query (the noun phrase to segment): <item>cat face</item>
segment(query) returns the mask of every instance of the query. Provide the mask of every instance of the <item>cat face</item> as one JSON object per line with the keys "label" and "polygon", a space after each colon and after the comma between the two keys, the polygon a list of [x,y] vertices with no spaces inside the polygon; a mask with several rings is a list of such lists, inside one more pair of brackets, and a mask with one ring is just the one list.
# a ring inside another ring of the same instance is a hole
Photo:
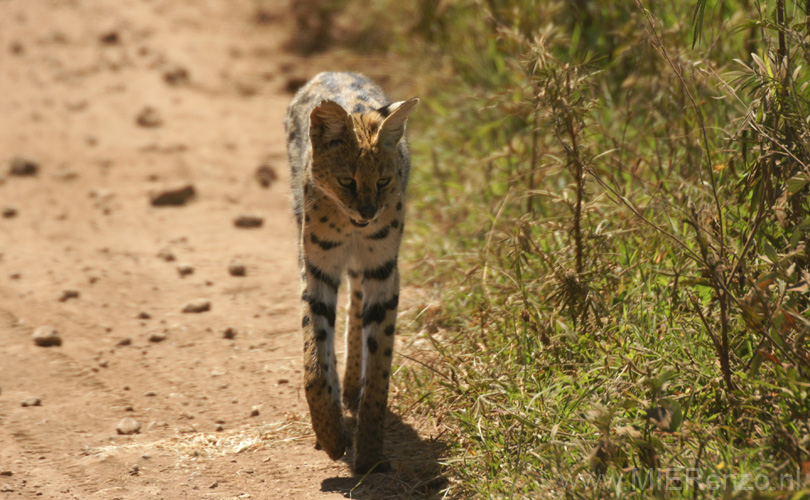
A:
{"label": "cat face", "polygon": [[406,119],[419,101],[415,98],[408,101],[396,102],[370,112],[349,114],[338,104],[332,101],[325,101],[315,108],[310,115],[310,139],[312,147],[312,175],[315,186],[333,200],[340,209],[355,225],[364,226],[377,217],[387,207],[395,204],[400,200],[403,189],[404,179],[397,146],[404,133]]}

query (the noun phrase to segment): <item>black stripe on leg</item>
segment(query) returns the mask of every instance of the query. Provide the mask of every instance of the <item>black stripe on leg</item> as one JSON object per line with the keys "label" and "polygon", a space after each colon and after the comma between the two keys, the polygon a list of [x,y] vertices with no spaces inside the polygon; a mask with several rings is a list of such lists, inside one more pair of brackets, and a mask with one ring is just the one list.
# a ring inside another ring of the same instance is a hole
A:
{"label": "black stripe on leg", "polygon": [[368,349],[371,354],[375,354],[378,350],[378,346],[377,342],[375,338],[370,336],[367,340],[367,345]]}
{"label": "black stripe on leg", "polygon": [[371,279],[381,281],[388,279],[396,268],[397,264],[396,257],[381,266],[373,269],[365,270],[363,274],[365,279]]}
{"label": "black stripe on leg", "polygon": [[362,320],[363,328],[373,323],[381,323],[385,318],[386,310],[383,304],[374,304],[364,308],[362,315]]}
{"label": "black stripe on leg", "polygon": [[314,244],[318,245],[321,249],[325,250],[329,250],[337,247],[343,244],[341,241],[335,241],[323,240],[319,238],[313,233],[310,234],[310,239]]}
{"label": "black stripe on leg", "polygon": [[328,337],[328,333],[326,329],[319,329],[317,333],[316,334],[316,340],[320,342],[326,341]]}
{"label": "black stripe on leg", "polygon": [[302,328],[303,328],[309,325],[311,321],[310,317],[307,315],[308,316],[304,316],[302,320]]}
{"label": "black stripe on leg", "polygon": [[396,309],[398,305],[398,301],[399,297],[396,293],[391,299],[383,304],[386,309],[388,310],[392,310]]}
{"label": "black stripe on leg", "polygon": [[332,277],[322,270],[307,261],[306,266],[307,271],[317,280],[322,282],[331,288],[335,292],[337,292],[339,285],[339,280]]}
{"label": "black stripe on leg", "polygon": [[336,316],[336,311],[334,306],[329,306],[323,302],[317,300],[311,297],[307,293],[303,293],[302,300],[308,303],[313,314],[326,318],[330,327],[334,328]]}
{"label": "black stripe on leg", "polygon": [[394,334],[395,328],[395,326],[393,325],[388,325],[384,331],[384,332],[386,336],[390,336]]}

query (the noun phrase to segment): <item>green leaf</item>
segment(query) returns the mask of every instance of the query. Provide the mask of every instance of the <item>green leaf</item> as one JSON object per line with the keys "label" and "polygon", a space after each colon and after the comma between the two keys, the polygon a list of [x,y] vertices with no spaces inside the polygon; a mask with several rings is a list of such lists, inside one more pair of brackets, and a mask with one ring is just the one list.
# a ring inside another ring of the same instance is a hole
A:
{"label": "green leaf", "polygon": [[805,174],[800,174],[792,178],[787,181],[787,191],[789,196],[792,196],[797,193],[801,191],[810,181],[810,177]]}
{"label": "green leaf", "polygon": [[696,4],[695,9],[693,12],[693,24],[694,28],[693,33],[692,49],[694,49],[697,42],[701,35],[704,16],[707,0],[698,0]]}

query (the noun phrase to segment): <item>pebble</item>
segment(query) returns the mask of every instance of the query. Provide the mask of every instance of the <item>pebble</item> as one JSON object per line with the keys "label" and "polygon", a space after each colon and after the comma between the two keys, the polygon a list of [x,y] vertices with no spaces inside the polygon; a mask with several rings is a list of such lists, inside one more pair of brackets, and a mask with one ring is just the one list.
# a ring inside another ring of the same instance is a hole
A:
{"label": "pebble", "polygon": [[168,335],[164,332],[152,332],[149,336],[148,340],[151,342],[157,343],[166,340],[167,336]]}
{"label": "pebble", "polygon": [[151,315],[147,312],[143,311],[137,315],[137,319],[139,319],[146,320],[151,319]]}
{"label": "pebble", "polygon": [[193,274],[195,270],[194,266],[190,264],[179,264],[176,268],[179,275],[182,277]]}
{"label": "pebble", "polygon": [[157,257],[167,262],[171,262],[176,260],[176,258],[174,254],[168,249],[163,249],[158,252]]}
{"label": "pebble", "polygon": [[136,118],[136,122],[139,126],[149,128],[153,128],[158,127],[162,125],[163,121],[158,111],[154,107],[147,106],[140,112]]}
{"label": "pebble", "polygon": [[253,417],[259,416],[260,412],[260,406],[256,405],[258,406],[253,406],[250,413],[250,416]]}
{"label": "pebble", "polygon": [[225,329],[223,333],[223,337],[226,339],[233,339],[235,338],[237,333],[236,329],[232,327],[229,327]]}
{"label": "pebble", "polygon": [[234,219],[234,226],[241,228],[258,228],[262,227],[264,220],[262,217],[251,215],[241,215]]}
{"label": "pebble", "polygon": [[11,160],[9,168],[9,175],[14,176],[37,176],[39,169],[39,165],[32,160],[20,157],[16,157]]}
{"label": "pebble", "polygon": [[65,302],[70,299],[75,298],[79,298],[81,293],[77,290],[73,289],[66,289],[68,290],[64,290],[61,296],[58,300],[61,302]]}
{"label": "pebble", "polygon": [[61,346],[62,342],[61,337],[56,329],[50,326],[40,326],[33,333],[32,337],[36,345],[43,347],[57,346]]}
{"label": "pebble", "polygon": [[17,216],[18,215],[18,211],[16,207],[12,206],[7,206],[2,209],[2,217],[5,218],[12,218]]}
{"label": "pebble", "polygon": [[230,276],[241,277],[246,275],[246,266],[241,261],[237,259],[233,259],[229,264],[228,269]]}
{"label": "pebble", "polygon": [[14,271],[9,274],[9,278],[13,280],[19,280],[22,276],[22,274],[18,271]]}
{"label": "pebble", "polygon": [[21,407],[26,407],[41,406],[41,399],[36,397],[31,397],[24,399],[21,403]]}
{"label": "pebble", "polygon": [[106,32],[99,36],[99,40],[102,44],[109,45],[114,45],[119,43],[120,39],[118,32],[114,31]]}
{"label": "pebble", "polygon": [[274,169],[269,165],[265,163],[258,167],[255,173],[256,179],[262,188],[268,188],[272,186],[277,180],[278,176]]}
{"label": "pebble", "polygon": [[141,424],[134,419],[130,417],[124,417],[118,424],[116,428],[118,434],[123,435],[129,435],[134,434],[140,432],[141,428]]}
{"label": "pebble", "polygon": [[211,302],[207,299],[198,299],[187,302],[183,307],[182,313],[199,313],[209,311],[211,308]]}
{"label": "pebble", "polygon": [[164,81],[170,85],[180,85],[188,83],[189,79],[189,73],[187,69],[181,66],[173,65],[163,71]]}
{"label": "pebble", "polygon": [[194,198],[196,195],[196,188],[191,184],[187,184],[185,185],[166,189],[153,194],[150,197],[150,202],[152,206],[179,206],[184,205]]}
{"label": "pebble", "polygon": [[132,344],[132,340],[129,338],[126,338],[122,339],[115,345],[120,346],[128,346]]}

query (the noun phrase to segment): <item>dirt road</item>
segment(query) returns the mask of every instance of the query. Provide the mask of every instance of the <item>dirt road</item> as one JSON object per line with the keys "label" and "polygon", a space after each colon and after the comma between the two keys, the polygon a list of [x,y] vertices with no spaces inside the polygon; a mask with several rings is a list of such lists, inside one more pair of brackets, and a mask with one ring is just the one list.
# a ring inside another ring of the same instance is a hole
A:
{"label": "dirt road", "polygon": [[[289,32],[284,2],[266,2],[258,17],[254,2],[219,0],[0,0],[0,498],[92,499],[383,498],[420,496],[435,473],[409,467],[408,454],[431,449],[412,427],[392,416],[389,434],[409,445],[401,456],[393,455],[396,472],[368,478],[358,486],[345,461],[334,462],[315,449],[300,381],[299,292],[282,123],[292,79],[318,71],[281,48]],[[163,190],[192,185],[196,196],[182,206],[153,206],[149,200]],[[58,330],[62,346],[39,347],[32,340],[33,330],[46,324]],[[257,181],[254,172],[264,163],[279,177],[266,188]],[[262,218],[262,227],[238,228],[233,221],[243,214]],[[141,426],[137,433],[119,434],[118,425],[128,416]],[[201,312],[182,312],[187,302],[207,299],[211,309]],[[244,266],[245,276],[232,275],[228,267],[236,260]]]}

